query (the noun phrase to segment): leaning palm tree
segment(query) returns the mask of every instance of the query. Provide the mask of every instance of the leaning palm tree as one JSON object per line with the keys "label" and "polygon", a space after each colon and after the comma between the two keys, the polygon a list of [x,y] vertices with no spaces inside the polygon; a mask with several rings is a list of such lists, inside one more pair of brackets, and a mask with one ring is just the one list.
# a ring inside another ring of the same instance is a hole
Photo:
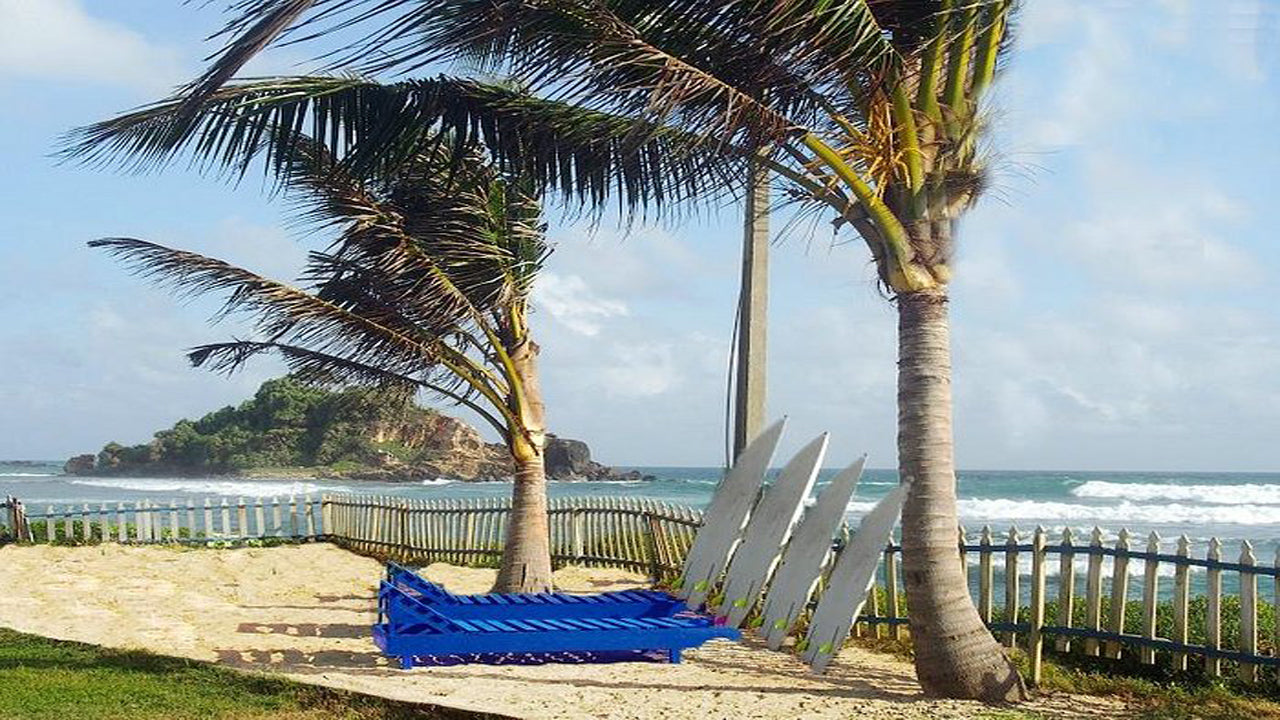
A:
{"label": "leaning palm tree", "polygon": [[413,393],[424,391],[472,410],[498,431],[516,467],[511,519],[495,589],[502,592],[545,592],[551,586],[544,457],[545,423],[537,369],[538,349],[528,327],[528,298],[535,279],[549,253],[539,205],[519,184],[486,165],[478,152],[455,153],[442,148],[410,157],[392,176],[366,183],[334,167],[320,147],[298,138],[279,165],[304,218],[322,230],[337,230],[338,238],[324,252],[310,252],[303,278],[306,289],[268,279],[220,260],[135,239],[113,238],[89,243],[124,259],[134,271],[188,294],[229,293],[221,315],[242,311],[253,317],[258,338],[203,345],[189,352],[192,364],[230,373],[260,354],[278,354],[300,380],[320,384],[363,384]]}
{"label": "leaning palm tree", "polygon": [[[800,208],[828,213],[863,239],[899,316],[899,474],[909,488],[903,514],[904,570],[918,678],[928,693],[1006,701],[1026,696],[1021,679],[976,612],[955,557],[956,508],[947,305],[955,222],[984,190],[987,168],[978,142],[984,128],[981,98],[991,84],[1007,37],[1011,0],[685,0],[241,0],[225,32],[231,39],[217,61],[178,97],[82,130],[68,150],[75,156],[153,165],[189,149],[223,167],[241,167],[261,151],[257,128],[274,123],[313,131],[347,168],[379,174],[442,135],[487,146],[499,167],[593,208],[616,196],[624,208],[649,210],[717,200],[740,189],[752,159],[758,158]],[[317,39],[333,28],[350,34],[363,25],[368,32],[327,54],[337,66],[366,73],[410,72],[459,57],[486,77],[507,76],[519,85],[497,86],[453,76],[415,79],[384,87],[357,77],[305,84],[281,81],[226,85],[249,58],[280,38]]]}

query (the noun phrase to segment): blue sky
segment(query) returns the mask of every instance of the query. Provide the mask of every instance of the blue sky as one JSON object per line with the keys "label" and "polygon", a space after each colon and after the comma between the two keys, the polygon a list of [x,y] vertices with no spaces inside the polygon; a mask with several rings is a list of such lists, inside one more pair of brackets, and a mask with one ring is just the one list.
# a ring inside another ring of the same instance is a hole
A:
{"label": "blue sky", "polygon": [[[957,453],[962,468],[1278,470],[1274,449],[1280,428],[1280,313],[1274,300],[1280,265],[1274,218],[1280,162],[1280,3],[1275,0],[1099,0],[1087,3],[1026,0],[1020,22],[1020,41],[995,94],[996,189],[964,222],[953,290]],[[180,305],[83,245],[97,236],[130,235],[212,254],[282,278],[292,278],[308,245],[251,181],[236,189],[178,169],[136,177],[56,164],[48,158],[60,132],[158,97],[195,74],[212,48],[201,39],[219,25],[218,5],[162,0],[0,0],[0,211],[0,458],[61,458],[112,441],[143,442],[158,428],[241,399],[280,368],[266,362],[231,380],[186,367],[182,348],[232,334],[236,326],[208,327],[209,304]],[[607,223],[598,229],[556,223],[557,249],[538,294],[535,328],[541,339],[549,420],[554,432],[589,440],[599,460],[616,464],[717,464],[723,457],[724,375],[736,285],[740,218],[731,208],[676,227],[641,228],[627,237]],[[878,468],[894,463],[894,314],[876,292],[866,254],[856,242],[833,246],[828,225],[791,233],[773,250],[769,410],[791,416],[790,446],[826,429],[834,434],[829,461],[839,465],[866,451]],[[306,54],[274,51],[248,68],[248,74],[302,72]]]}

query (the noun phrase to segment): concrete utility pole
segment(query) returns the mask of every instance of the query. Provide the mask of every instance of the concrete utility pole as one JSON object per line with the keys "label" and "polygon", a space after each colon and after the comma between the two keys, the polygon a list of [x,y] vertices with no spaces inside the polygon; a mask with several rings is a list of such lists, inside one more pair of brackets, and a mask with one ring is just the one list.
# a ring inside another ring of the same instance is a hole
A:
{"label": "concrete utility pole", "polygon": [[762,430],[765,418],[766,390],[769,218],[768,214],[770,197],[767,171],[762,164],[754,163],[746,194],[740,307],[735,386],[733,457],[737,457],[745,447]]}

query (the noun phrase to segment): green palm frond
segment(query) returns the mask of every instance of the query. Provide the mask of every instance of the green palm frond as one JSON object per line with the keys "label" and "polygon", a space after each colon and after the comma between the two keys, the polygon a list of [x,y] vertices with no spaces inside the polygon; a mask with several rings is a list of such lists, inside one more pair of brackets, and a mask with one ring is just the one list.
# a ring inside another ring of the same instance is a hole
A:
{"label": "green palm frond", "polygon": [[404,322],[387,313],[375,317],[370,314],[358,314],[296,287],[267,278],[217,259],[132,238],[108,238],[89,242],[91,247],[103,248],[110,254],[123,260],[129,270],[185,298],[214,293],[224,293],[226,298],[215,320],[237,313],[245,313],[253,319],[257,332],[277,340],[287,338],[296,343],[312,343],[318,350],[338,353],[357,361],[378,364],[396,371],[436,364],[441,358],[443,349],[426,338],[410,334]]}
{"label": "green palm frond", "polygon": [[169,99],[72,132],[64,140],[62,156],[91,164],[118,165],[134,171],[163,166],[187,152],[201,170],[241,175],[255,158],[264,156],[275,173],[298,154],[298,146],[311,137],[350,172],[361,177],[391,176],[416,157],[446,150],[458,158],[472,147],[484,147],[488,160],[503,174],[524,178],[532,195],[550,188],[597,208],[612,192],[622,196],[628,206],[656,208],[697,197],[708,203],[724,195],[741,161],[710,150],[709,142],[665,128],[639,126],[630,119],[531,96],[506,86],[442,77],[383,84],[356,77],[296,77],[266,79],[223,87],[206,97],[189,120],[184,98]]}
{"label": "green palm frond", "polygon": [[323,144],[304,136],[294,141],[276,165],[300,220],[336,233],[327,250],[310,252],[299,287],[275,281],[213,258],[134,239],[112,238],[90,243],[124,260],[129,269],[184,296],[221,294],[226,297],[216,319],[238,312],[251,317],[258,338],[199,346],[189,356],[194,364],[229,373],[259,354],[278,354],[302,380],[324,384],[353,382],[407,390],[411,385],[474,409],[507,438],[522,430],[517,401],[523,379],[512,373],[511,354],[528,338],[523,316],[533,281],[550,251],[539,204],[525,190],[527,184],[486,163],[481,149],[436,145],[401,162],[395,171],[363,180],[339,163]]}
{"label": "green palm frond", "polygon": [[[630,212],[718,201],[743,189],[746,159],[766,154],[766,167],[832,210],[866,240],[886,284],[910,292],[946,283],[950,271],[924,267],[940,256],[927,229],[945,225],[981,191],[982,159],[974,148],[981,124],[979,98],[990,85],[1008,37],[1009,0],[414,0],[239,0],[224,35],[232,40],[189,98],[167,101],[82,130],[68,141],[68,156],[158,166],[184,149],[210,167],[242,174],[254,157],[266,157],[274,169],[306,133],[329,149],[339,166],[365,178],[395,174],[406,163],[446,146],[454,154],[480,146],[502,175],[526,181],[534,198],[550,191],[597,211],[612,197]],[[325,54],[336,68],[374,73],[414,73],[435,63],[459,60],[505,79],[503,84],[444,77],[380,85],[360,78],[282,79],[214,89],[230,69],[272,41],[304,42],[335,35],[343,38]]]}

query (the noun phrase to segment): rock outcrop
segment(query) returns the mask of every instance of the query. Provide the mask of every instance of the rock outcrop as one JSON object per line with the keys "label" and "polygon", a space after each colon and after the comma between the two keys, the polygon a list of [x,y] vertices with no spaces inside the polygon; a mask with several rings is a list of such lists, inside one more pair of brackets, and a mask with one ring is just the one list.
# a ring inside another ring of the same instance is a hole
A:
{"label": "rock outcrop", "polygon": [[92,454],[82,454],[70,458],[64,465],[63,472],[69,475],[81,475],[92,474],[96,465],[96,456]]}

